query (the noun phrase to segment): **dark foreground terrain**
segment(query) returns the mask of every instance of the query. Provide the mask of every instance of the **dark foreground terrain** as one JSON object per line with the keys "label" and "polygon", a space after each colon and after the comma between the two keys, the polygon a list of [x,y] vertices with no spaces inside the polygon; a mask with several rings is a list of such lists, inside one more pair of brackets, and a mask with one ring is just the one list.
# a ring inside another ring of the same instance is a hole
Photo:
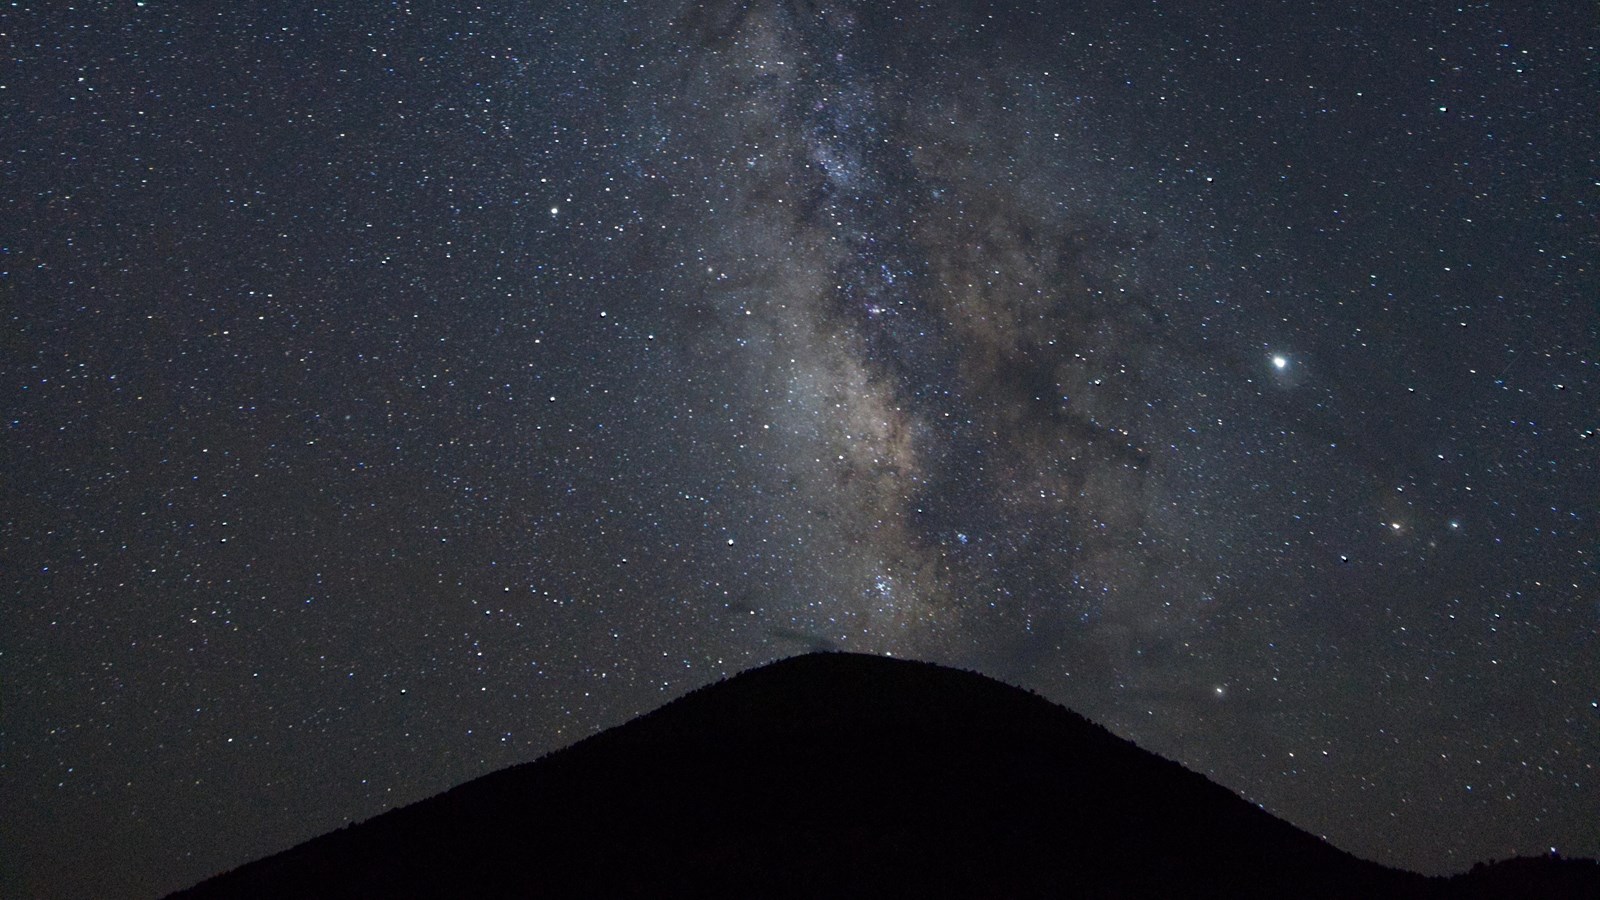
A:
{"label": "dark foreground terrain", "polygon": [[1232,898],[1600,898],[1600,866],[1588,861],[1526,859],[1485,866],[1453,879],[1431,879],[1360,860],[1274,817],[1203,777],[1142,750],[1060,706],[981,676],[927,664],[848,654],[817,654],[776,663],[693,693],[650,714],[530,764],[507,769],[206,881],[175,898],[381,897],[927,897]]}

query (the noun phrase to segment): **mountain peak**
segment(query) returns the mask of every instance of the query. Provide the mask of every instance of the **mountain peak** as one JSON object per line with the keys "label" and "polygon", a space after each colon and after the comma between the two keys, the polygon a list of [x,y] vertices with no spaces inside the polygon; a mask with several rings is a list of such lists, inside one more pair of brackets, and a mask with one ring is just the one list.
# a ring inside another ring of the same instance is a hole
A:
{"label": "mountain peak", "polygon": [[830,651],[786,659],[692,692],[658,710],[529,764],[503,770],[203,883],[180,896],[191,898],[411,896],[761,896],[765,897],[1032,896],[1265,898],[1470,896],[1440,882],[1357,859],[1281,821],[1196,773],[1144,751],[1061,706],[980,675],[920,662]]}

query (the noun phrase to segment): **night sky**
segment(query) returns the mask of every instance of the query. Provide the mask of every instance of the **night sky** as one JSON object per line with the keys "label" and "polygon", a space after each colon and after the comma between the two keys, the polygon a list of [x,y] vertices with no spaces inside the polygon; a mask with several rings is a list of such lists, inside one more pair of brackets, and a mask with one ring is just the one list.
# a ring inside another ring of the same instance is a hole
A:
{"label": "night sky", "polygon": [[0,895],[148,897],[571,742],[743,668],[821,647],[916,657],[974,669],[1041,692],[1361,856],[1434,874],[1521,852],[1600,856],[1600,279],[1596,278],[1600,66],[1594,10],[1568,3],[1088,2],[642,2],[488,4],[47,2],[0,8],[0,296],[4,317],[0,648]]}

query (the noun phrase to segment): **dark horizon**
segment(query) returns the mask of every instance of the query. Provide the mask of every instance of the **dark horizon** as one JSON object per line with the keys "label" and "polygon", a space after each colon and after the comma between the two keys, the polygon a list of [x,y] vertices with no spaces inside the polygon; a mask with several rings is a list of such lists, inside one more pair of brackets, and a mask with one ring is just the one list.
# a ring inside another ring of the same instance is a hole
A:
{"label": "dark horizon", "polygon": [[977,673],[883,656],[827,651],[782,659],[704,688],[533,763],[514,766],[207,880],[169,900],[246,900],[283,897],[622,897],[1060,896],[1061,891],[1122,898],[1445,900],[1587,900],[1600,890],[1600,862],[1529,857],[1483,866],[1449,879],[1429,878],[1363,861],[1275,817],[1214,782],[1146,751],[1062,706]]}

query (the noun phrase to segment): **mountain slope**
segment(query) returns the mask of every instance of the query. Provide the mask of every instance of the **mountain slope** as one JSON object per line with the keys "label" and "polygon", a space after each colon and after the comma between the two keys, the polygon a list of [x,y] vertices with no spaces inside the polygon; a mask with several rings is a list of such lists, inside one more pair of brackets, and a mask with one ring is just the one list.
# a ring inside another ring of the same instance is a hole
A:
{"label": "mountain slope", "polygon": [[702,689],[649,714],[530,764],[507,769],[233,871],[174,896],[189,898],[412,896],[639,896],[882,897],[887,896],[1262,897],[1443,897],[1443,883],[1361,861],[1273,817],[1236,795],[1030,693],[969,673],[924,664],[849,654],[818,654],[786,660]]}

